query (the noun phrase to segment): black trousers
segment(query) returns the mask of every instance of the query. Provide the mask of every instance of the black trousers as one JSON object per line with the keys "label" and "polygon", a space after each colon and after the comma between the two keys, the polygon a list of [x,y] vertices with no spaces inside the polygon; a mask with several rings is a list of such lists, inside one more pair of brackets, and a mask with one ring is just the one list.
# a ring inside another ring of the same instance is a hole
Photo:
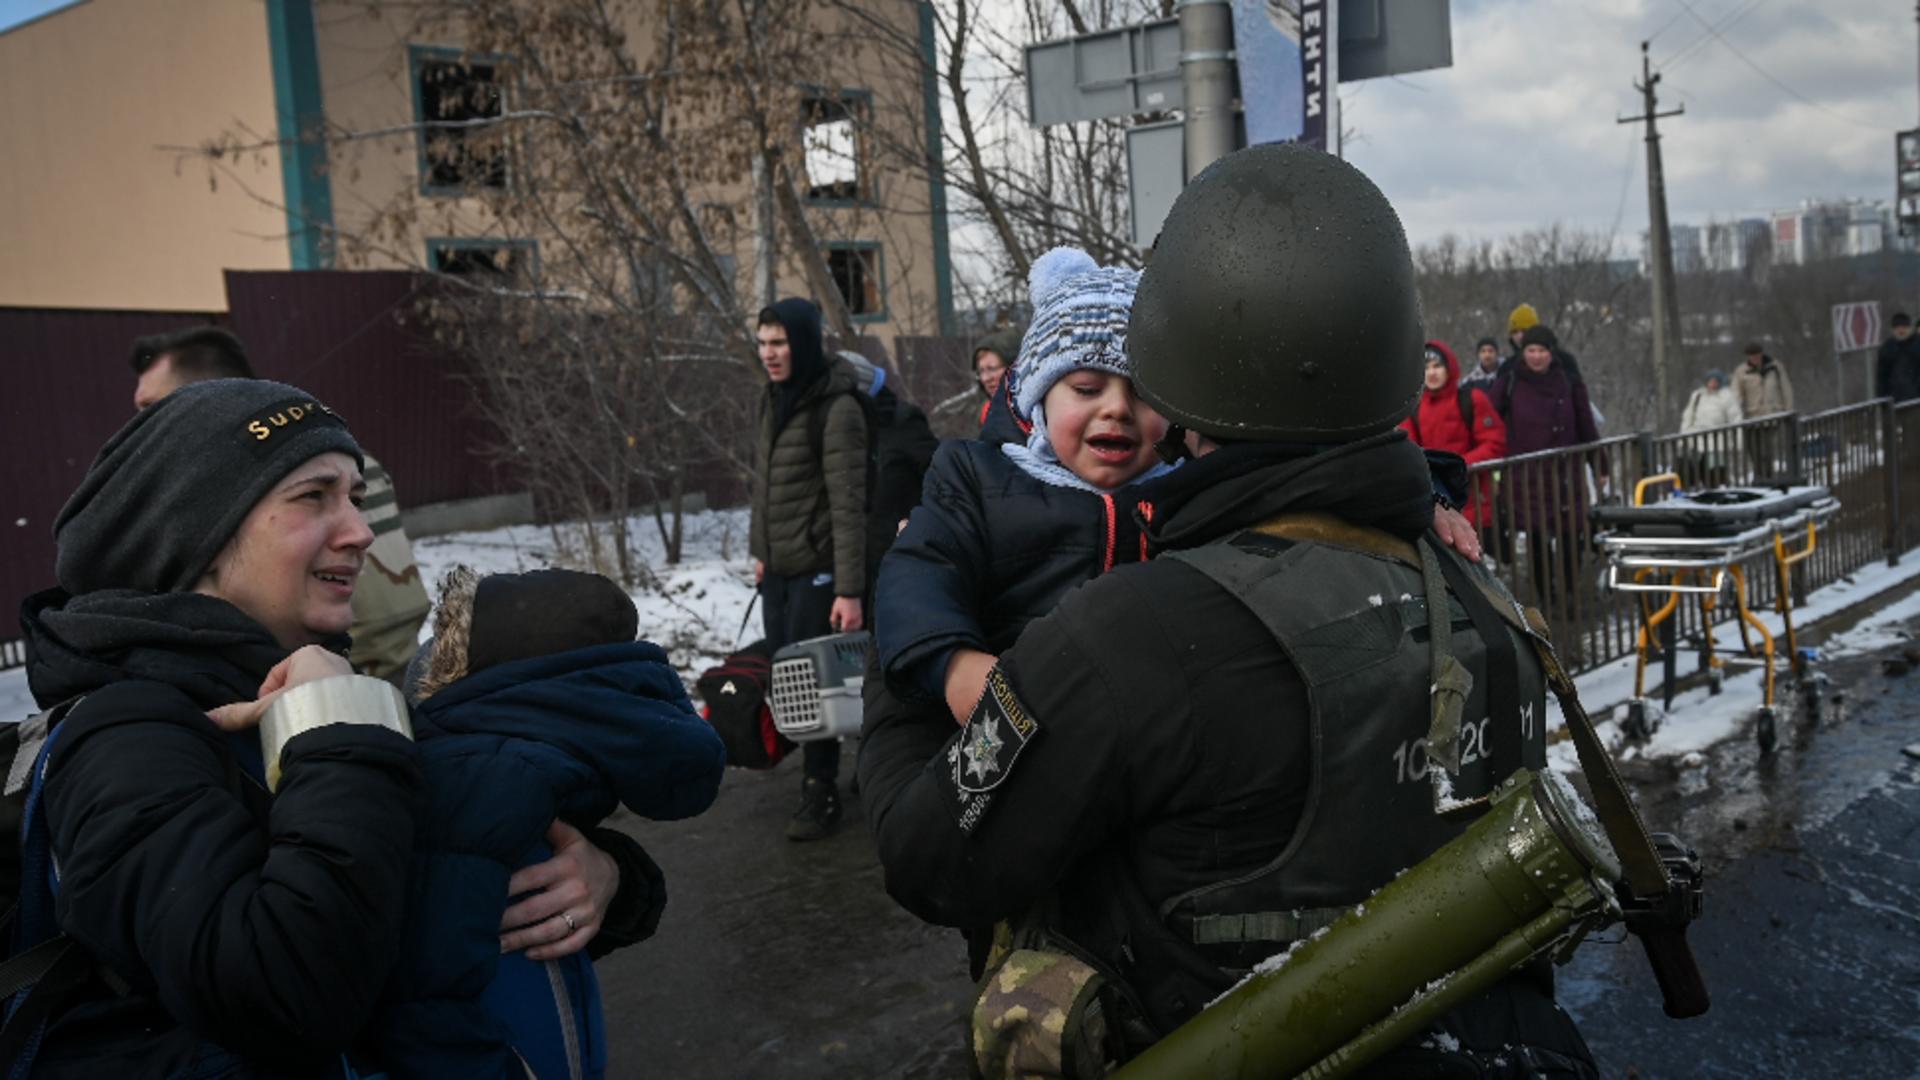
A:
{"label": "black trousers", "polygon": [[[786,577],[766,574],[760,586],[765,635],[770,651],[775,651],[791,643],[833,633],[829,620],[835,597],[830,573]],[[837,779],[841,754],[839,739],[825,739],[802,744],[804,777],[832,782]]]}

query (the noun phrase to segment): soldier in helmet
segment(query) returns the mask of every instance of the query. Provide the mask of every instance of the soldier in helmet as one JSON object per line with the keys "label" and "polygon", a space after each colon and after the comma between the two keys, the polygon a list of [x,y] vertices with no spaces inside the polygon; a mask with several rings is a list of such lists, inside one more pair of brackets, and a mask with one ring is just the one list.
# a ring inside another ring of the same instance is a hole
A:
{"label": "soldier in helmet", "polygon": [[[1159,556],[1083,584],[1001,655],[965,727],[870,712],[859,772],[890,894],[925,920],[968,929],[1000,924],[974,1017],[974,1056],[984,1075],[1098,1076],[1194,1016],[1256,965],[1324,927],[1466,827],[1438,815],[1427,778],[1431,675],[1427,596],[1446,594],[1451,653],[1471,676],[1458,743],[1434,752],[1457,758],[1456,794],[1474,799],[1517,769],[1544,763],[1544,676],[1512,606],[1486,576],[1434,536],[1434,494],[1425,457],[1397,428],[1420,393],[1423,328],[1408,247],[1396,213],[1366,176],[1336,158],[1299,146],[1267,144],[1216,161],[1177,200],[1138,290],[1129,331],[1138,393],[1172,423],[1166,450],[1191,459],[1150,485],[1155,514],[1141,524]],[[1375,1064],[1368,1075],[1593,1077],[1592,1058],[1571,1019],[1554,1004],[1550,974],[1529,969],[1496,984]]]}

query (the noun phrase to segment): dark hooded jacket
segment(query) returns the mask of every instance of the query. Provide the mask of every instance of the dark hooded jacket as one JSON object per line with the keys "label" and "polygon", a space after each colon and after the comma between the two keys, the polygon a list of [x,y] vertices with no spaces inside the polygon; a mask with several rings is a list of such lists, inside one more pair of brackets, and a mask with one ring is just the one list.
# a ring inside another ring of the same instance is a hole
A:
{"label": "dark hooded jacket", "polygon": [[204,716],[207,709],[254,698],[267,671],[288,654],[265,629],[225,601],[196,594],[105,590],[76,597],[54,589],[28,598],[23,609],[30,685],[43,708],[84,695],[55,731],[43,794],[59,876],[57,924],[131,991],[119,996],[102,981],[54,1017],[36,1063],[35,1076],[322,1075],[366,1026],[399,949],[419,778],[415,745],[393,731],[367,724],[332,724],[297,735],[285,746],[277,795],[265,790],[258,732],[222,733]]}
{"label": "dark hooded jacket", "polygon": [[[1557,355],[1545,372],[1534,372],[1523,360],[1510,364],[1511,377],[1502,411],[1507,420],[1506,454],[1510,456],[1595,443],[1600,439],[1584,381],[1568,375]],[[1588,500],[1587,470],[1590,465],[1601,478],[1610,472],[1606,454],[1595,453],[1527,464],[1506,470],[1501,484],[1508,490],[1522,527],[1570,533],[1585,519]]]}
{"label": "dark hooded jacket", "polygon": [[750,555],[764,563],[767,574],[782,577],[832,573],[835,596],[860,597],[866,592],[866,506],[869,450],[865,409],[857,398],[854,374],[847,365],[831,365],[823,354],[819,312],[808,300],[786,299],[772,306],[787,331],[792,354],[792,373],[783,383],[768,383],[759,413],[750,530]]}
{"label": "dark hooded jacket", "polygon": [[520,1057],[540,1076],[567,1076],[565,1051],[555,1026],[556,988],[565,988],[560,1007],[574,1015],[575,1049],[589,1077],[606,1070],[606,1034],[593,967],[584,953],[542,963],[498,951],[498,931],[513,871],[551,857],[542,837],[556,817],[589,831],[621,804],[644,817],[668,821],[698,814],[712,803],[725,767],[720,737],[696,713],[663,650],[649,642],[593,646],[499,664],[455,681],[415,707],[415,730],[429,801],[418,839],[403,950],[370,1039],[374,1060],[397,1076],[525,1077]]}
{"label": "dark hooded jacket", "polygon": [[1877,355],[1875,391],[1878,396],[1890,397],[1897,401],[1905,401],[1920,397],[1920,334],[1909,334],[1905,341],[1890,335],[1882,344]]}
{"label": "dark hooded jacket", "polygon": [[[869,709],[859,765],[861,789],[891,896],[928,922],[974,929],[1041,910],[1049,925],[1146,1000],[1155,978],[1145,950],[1186,950],[1210,976],[1209,995],[1226,991],[1234,977],[1199,960],[1161,923],[1163,905],[1184,893],[1253,873],[1275,861],[1301,823],[1311,782],[1307,687],[1265,627],[1241,601],[1182,561],[1159,559],[1107,573],[1066,597],[999,658],[1010,711],[1028,718],[1024,736],[1007,724],[956,731],[951,721]],[[1224,447],[1144,487],[1157,512],[1146,530],[1157,551],[1222,540],[1282,512],[1318,512],[1405,538],[1419,536],[1432,522],[1432,481],[1420,451],[1397,432],[1316,455],[1263,443]],[[1537,987],[1510,980],[1447,1021],[1462,1045],[1493,1055],[1510,1044],[1551,1045],[1566,1059],[1587,1057],[1577,1033]],[[1403,1047],[1386,1068],[1419,1069],[1393,1075],[1482,1075],[1441,1068],[1456,1061],[1443,1051]],[[1202,995],[1148,1008],[1161,1032],[1207,1003]],[[968,796],[960,787],[970,768],[985,781],[986,797]]]}
{"label": "dark hooded jacket", "polygon": [[877,652],[893,691],[907,698],[940,703],[946,656],[958,646],[996,653],[1012,644],[1025,624],[1049,611],[1072,589],[1118,564],[1145,559],[1147,543],[1134,518],[1141,488],[1133,485],[1107,495],[1047,484],[1022,470],[993,443],[950,439],[942,444],[925,479],[921,502],[882,562],[874,616]]}

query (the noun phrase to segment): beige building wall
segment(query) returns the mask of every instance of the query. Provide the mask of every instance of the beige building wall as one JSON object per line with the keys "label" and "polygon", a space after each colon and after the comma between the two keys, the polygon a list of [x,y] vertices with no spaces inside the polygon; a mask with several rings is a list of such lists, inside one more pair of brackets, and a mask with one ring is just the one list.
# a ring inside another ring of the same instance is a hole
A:
{"label": "beige building wall", "polygon": [[260,0],[89,0],[0,34],[0,249],[0,306],[225,311],[223,269],[286,269],[290,258],[278,152],[269,148],[222,167],[211,191],[206,160],[155,149],[162,145],[197,146],[229,132],[248,131],[269,140],[276,131],[274,84],[265,6]]}
{"label": "beige building wall", "polygon": [[[878,145],[925,142],[920,122],[924,92],[916,67],[874,50],[848,50],[837,76],[841,88],[870,91],[875,103],[873,122],[888,129],[871,156],[872,198],[859,206],[814,206],[808,212],[818,240],[880,246],[885,317],[860,322],[860,331],[890,340],[896,334],[938,334],[937,270],[928,185],[923,175],[887,168]],[[341,266],[379,268],[426,265],[428,239],[533,239],[506,236],[479,200],[421,193],[417,137],[412,131],[405,131],[335,146],[329,160],[334,221],[341,233]],[[415,120],[409,46],[458,48],[458,40],[409,40],[404,12],[386,18],[369,15],[365,4],[339,0],[316,0],[314,11],[322,101],[331,124],[359,133],[404,127]],[[736,206],[736,289],[752,288],[754,257],[747,176],[714,191],[713,199]],[[918,34],[919,12],[914,0],[873,0],[872,9],[907,35]],[[810,294],[799,261],[785,254],[775,265],[780,295]],[[637,13],[627,40],[645,50],[656,32]],[[391,214],[396,206],[406,206],[411,220]],[[850,19],[842,29],[851,34],[859,28]]]}
{"label": "beige building wall", "polygon": [[[344,268],[418,268],[426,265],[428,237],[500,238],[499,231],[478,199],[420,195],[419,138],[406,126],[415,122],[409,45],[457,47],[459,42],[412,40],[404,33],[411,16],[403,7],[391,16],[372,17],[365,3],[351,0],[315,0],[314,17],[322,103],[329,120],[337,129],[354,132],[397,130],[374,138],[337,143],[328,154],[334,224],[341,234],[339,265]],[[391,213],[399,206],[418,216],[396,234]]]}

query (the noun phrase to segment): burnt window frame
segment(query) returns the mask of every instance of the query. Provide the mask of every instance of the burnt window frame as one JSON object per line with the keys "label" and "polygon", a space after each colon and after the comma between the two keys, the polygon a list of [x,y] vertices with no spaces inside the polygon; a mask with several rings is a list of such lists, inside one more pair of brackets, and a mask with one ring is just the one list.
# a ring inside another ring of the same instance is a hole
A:
{"label": "burnt window frame", "polygon": [[444,269],[440,264],[442,254],[473,251],[504,250],[514,252],[517,258],[523,258],[524,262],[496,272],[500,282],[523,282],[537,276],[539,265],[538,241],[530,239],[455,237],[440,236],[426,238],[426,268],[436,274],[465,274],[469,271]]}
{"label": "burnt window frame", "polygon": [[[829,272],[833,272],[833,256],[837,251],[858,254],[872,252],[873,294],[878,306],[876,310],[866,313],[855,312],[850,298],[843,296],[853,322],[860,324],[885,322],[891,318],[888,302],[885,269],[885,249],[880,241],[855,240],[851,241],[828,241],[822,245]],[[836,277],[835,288],[840,286]]]}
{"label": "burnt window frame", "polygon": [[[497,93],[499,114],[507,113],[508,86],[498,77],[498,69],[506,58],[496,54],[473,54],[456,47],[425,45],[408,45],[409,90],[415,124],[423,125],[442,118],[428,115],[423,92],[423,69],[429,64],[472,68],[479,67],[491,68],[496,76],[493,81]],[[435,181],[430,145],[435,136],[447,133],[421,126],[416,131],[416,151],[420,194],[432,196],[471,196],[481,192],[510,190],[514,183],[512,154],[503,147],[499,168],[501,178],[499,183],[465,181],[450,184]]]}
{"label": "burnt window frame", "polygon": [[822,207],[871,207],[876,205],[871,164],[874,156],[869,143],[873,112],[873,93],[866,88],[842,88],[810,85],[803,87],[799,125],[800,156],[803,174],[806,169],[806,132],[821,121],[813,119],[815,103],[835,103],[844,111],[852,125],[855,143],[854,154],[855,176],[852,194],[816,194],[811,175],[806,176],[807,186],[802,196],[808,205]]}

